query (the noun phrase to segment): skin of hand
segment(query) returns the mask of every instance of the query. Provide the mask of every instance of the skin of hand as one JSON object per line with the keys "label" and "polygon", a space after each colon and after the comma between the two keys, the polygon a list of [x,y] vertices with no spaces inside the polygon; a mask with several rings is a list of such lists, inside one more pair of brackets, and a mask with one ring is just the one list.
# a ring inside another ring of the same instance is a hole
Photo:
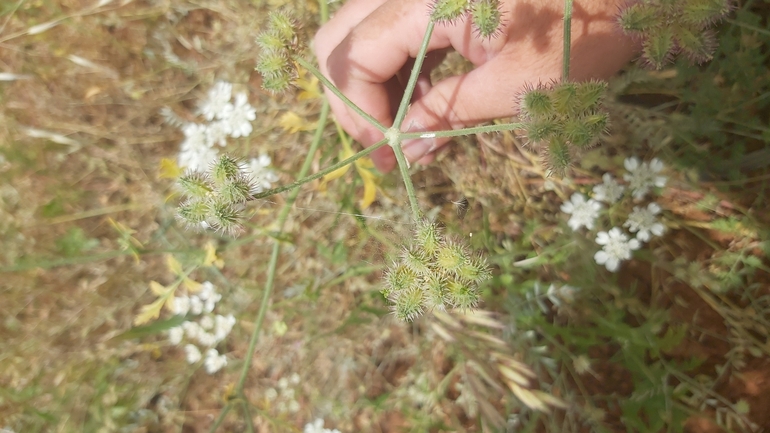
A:
{"label": "skin of hand", "polygon": [[[563,40],[563,0],[501,0],[503,26],[498,36],[484,39],[477,36],[468,17],[449,24],[437,24],[429,43],[428,54],[401,130],[411,132],[458,129],[494,119],[514,116],[517,111],[517,97],[526,86],[561,79]],[[314,48],[321,70],[349,99],[386,126],[391,126],[411,68],[429,22],[433,0],[349,0],[315,35]],[[638,46],[616,26],[616,17],[623,0],[575,0],[573,6],[570,81],[607,78],[623,67],[638,52]],[[342,127],[355,139],[368,147],[383,138],[382,134],[327,90],[332,110]],[[475,69],[464,75],[451,77],[434,84],[430,82],[429,73],[442,59],[447,49],[453,49],[474,64]],[[404,141],[403,148],[409,162],[429,163],[434,158],[434,152],[450,140],[446,137]],[[381,171],[391,171],[396,164],[392,149],[386,145],[371,154],[375,165]]]}

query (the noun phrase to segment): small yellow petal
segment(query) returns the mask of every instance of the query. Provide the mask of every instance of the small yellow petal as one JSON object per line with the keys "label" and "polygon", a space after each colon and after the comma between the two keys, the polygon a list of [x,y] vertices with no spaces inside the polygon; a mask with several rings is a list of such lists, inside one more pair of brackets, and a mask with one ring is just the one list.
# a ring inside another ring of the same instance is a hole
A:
{"label": "small yellow petal", "polygon": [[181,169],[173,159],[165,158],[160,160],[159,176],[157,176],[161,179],[177,179],[182,173]]}

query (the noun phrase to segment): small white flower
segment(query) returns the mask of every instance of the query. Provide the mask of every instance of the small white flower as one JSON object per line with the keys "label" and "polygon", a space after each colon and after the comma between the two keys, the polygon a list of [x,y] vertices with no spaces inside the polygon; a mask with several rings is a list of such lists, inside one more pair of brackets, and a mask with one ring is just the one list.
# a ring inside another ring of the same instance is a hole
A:
{"label": "small white flower", "polygon": [[183,296],[178,296],[174,297],[173,306],[172,310],[174,315],[180,315],[184,316],[189,312],[190,308],[190,298],[186,296],[182,295]]}
{"label": "small white flower", "polygon": [[300,410],[300,406],[299,403],[295,400],[293,400],[288,403],[288,412],[294,414],[292,413],[296,413]]}
{"label": "small white flower", "polygon": [[269,388],[265,393],[265,398],[271,401],[275,400],[278,396],[278,392],[273,388]]}
{"label": "small white flower", "polygon": [[300,376],[296,373],[294,373],[290,376],[289,381],[290,383],[296,385],[300,383]]}
{"label": "small white flower", "polygon": [[169,340],[171,344],[176,345],[180,344],[183,338],[184,334],[184,328],[180,326],[178,326],[168,330],[169,336]]}
{"label": "small white flower", "polygon": [[655,203],[649,203],[646,209],[637,207],[633,207],[633,212],[629,215],[628,219],[623,225],[629,228],[630,233],[638,232],[636,236],[640,241],[646,242],[650,240],[652,234],[656,236],[661,236],[665,230],[665,226],[656,220],[656,215],[660,213],[661,209],[659,205]]}
{"label": "small white flower", "polygon": [[279,389],[284,390],[288,389],[289,383],[287,379],[282,377],[283,378],[280,378],[277,384]]}
{"label": "small white flower", "polygon": [[218,145],[222,147],[226,146],[227,142],[226,141],[228,133],[227,132],[227,126],[225,122],[220,120],[209,124],[206,129],[206,143],[208,147],[213,147],[214,145]]}
{"label": "small white flower", "polygon": [[593,229],[595,220],[598,216],[601,207],[600,203],[592,199],[586,200],[585,195],[575,192],[569,201],[562,204],[561,209],[564,213],[571,214],[568,224],[573,231],[577,231],[580,227],[584,226],[589,230]]}
{"label": "small white flower", "polygon": [[247,170],[253,185],[252,194],[256,194],[271,188],[272,183],[277,181],[278,177],[273,170],[268,168],[271,164],[271,160],[269,156],[265,154],[261,154],[258,158],[252,158],[247,165]]}
{"label": "small white flower", "polygon": [[594,199],[610,204],[616,203],[621,197],[625,189],[625,187],[617,182],[610,173],[605,173],[602,177],[603,183],[593,187]]}
{"label": "small white flower", "polygon": [[211,163],[216,159],[218,155],[216,150],[212,148],[209,142],[208,129],[207,125],[191,123],[183,126],[183,131],[186,139],[182,142],[177,164],[181,167],[185,167],[193,171],[201,171],[206,170]]}
{"label": "small white flower", "polygon": [[205,300],[203,308],[205,312],[209,313],[213,312],[214,309],[216,305],[221,299],[221,295],[217,293],[215,293]]}
{"label": "small white flower", "polygon": [[203,311],[203,303],[199,297],[194,295],[189,298],[190,302],[190,305],[189,312],[194,315],[200,315]]}
{"label": "small white flower", "polygon": [[304,426],[303,433],[341,433],[336,429],[324,429],[324,420],[319,418],[315,420],[311,423],[309,423]]}
{"label": "small white flower", "polygon": [[631,251],[636,250],[640,248],[640,242],[636,239],[629,240],[627,235],[622,232],[619,227],[614,227],[608,232],[598,232],[596,239],[596,243],[604,247],[595,254],[594,258],[597,264],[604,265],[609,271],[614,272],[619,268],[620,262],[631,258]]}
{"label": "small white flower", "polygon": [[182,327],[188,339],[193,340],[197,340],[200,333],[205,332],[198,323],[190,321],[182,323]]}
{"label": "small white flower", "polygon": [[186,359],[189,364],[194,364],[200,361],[202,357],[201,353],[197,346],[191,344],[187,344],[184,349],[186,354]]}
{"label": "small white flower", "polygon": [[210,297],[216,293],[216,289],[214,285],[210,281],[206,281],[201,284],[200,289],[196,295],[202,300],[206,300]]}
{"label": "small white flower", "polygon": [[200,318],[199,323],[202,329],[207,330],[211,330],[214,326],[214,320],[215,319],[210,316],[207,315]]}
{"label": "small white flower", "polygon": [[203,331],[197,334],[197,340],[201,346],[208,347],[214,346],[217,342],[216,338],[214,334]]}
{"label": "small white flower", "polygon": [[629,183],[634,199],[639,200],[643,198],[653,187],[664,187],[667,181],[667,177],[658,174],[664,169],[663,163],[655,157],[649,163],[641,162],[635,157],[629,157],[624,162],[624,166],[630,172],[624,175],[624,179]]}
{"label": "small white flower", "polygon": [[251,122],[256,119],[256,109],[249,104],[247,95],[244,93],[237,93],[235,100],[232,104],[227,104],[222,115],[222,120],[224,121],[225,129],[231,137],[236,138],[249,136],[253,130]]}
{"label": "small white flower", "polygon": [[221,119],[232,96],[232,84],[227,82],[219,81],[212,86],[208,93],[207,98],[200,107],[200,112],[206,119],[210,121],[216,118]]}
{"label": "small white flower", "polygon": [[225,355],[220,355],[216,349],[211,348],[206,351],[206,354],[204,364],[205,369],[208,374],[214,374],[222,368],[227,365],[227,360]]}
{"label": "small white flower", "polygon": [[228,336],[237,320],[231,315],[225,316],[217,315],[214,319],[214,334],[217,341],[222,341]]}

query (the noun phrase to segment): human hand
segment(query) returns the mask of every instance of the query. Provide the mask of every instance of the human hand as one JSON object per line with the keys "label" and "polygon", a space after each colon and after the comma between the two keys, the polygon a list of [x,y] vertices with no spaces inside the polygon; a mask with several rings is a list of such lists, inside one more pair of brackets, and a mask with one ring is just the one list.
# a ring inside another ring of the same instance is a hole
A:
{"label": "human hand", "polygon": [[[513,116],[517,110],[516,97],[526,85],[560,79],[563,45],[563,2],[535,0],[501,0],[503,26],[498,36],[487,39],[477,37],[468,18],[449,24],[437,24],[429,44],[428,51],[402,130],[412,132],[458,129],[493,119]],[[391,126],[412,65],[429,22],[433,0],[349,0],[315,36],[314,47],[321,70],[349,99],[386,126]],[[573,7],[570,79],[578,81],[611,76],[630,60],[637,46],[616,27],[616,14],[621,0],[576,0]],[[384,135],[327,90],[333,112],[344,129],[366,147],[382,139]],[[430,70],[439,63],[448,47],[454,49],[477,67],[465,75],[450,77],[433,85],[429,78]],[[433,159],[435,151],[448,142],[448,137],[404,141],[403,148],[409,162],[429,163]],[[390,171],[396,164],[392,150],[387,145],[374,152],[371,157],[379,171]]]}

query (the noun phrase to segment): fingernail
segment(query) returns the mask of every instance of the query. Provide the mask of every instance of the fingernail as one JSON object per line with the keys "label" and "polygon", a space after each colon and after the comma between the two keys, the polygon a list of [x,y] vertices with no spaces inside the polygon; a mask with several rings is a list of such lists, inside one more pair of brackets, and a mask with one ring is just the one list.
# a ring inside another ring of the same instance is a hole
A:
{"label": "fingernail", "polygon": [[427,132],[426,128],[416,121],[411,121],[407,130],[407,132],[426,132],[420,138],[416,139],[405,140],[402,144],[402,148],[406,156],[409,161],[416,161],[436,149],[435,148],[435,133]]}

